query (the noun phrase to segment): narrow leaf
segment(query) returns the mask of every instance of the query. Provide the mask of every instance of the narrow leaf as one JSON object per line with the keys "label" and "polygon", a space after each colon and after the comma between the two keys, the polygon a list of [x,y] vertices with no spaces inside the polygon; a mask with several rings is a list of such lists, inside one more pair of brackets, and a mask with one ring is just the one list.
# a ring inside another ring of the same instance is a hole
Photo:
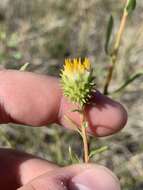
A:
{"label": "narrow leaf", "polygon": [[136,0],[127,0],[127,3],[125,7],[125,11],[129,14],[132,13],[132,10],[133,12],[136,7]]}
{"label": "narrow leaf", "polygon": [[142,71],[140,72],[139,72],[135,74],[125,81],[118,89],[113,92],[114,93],[120,92],[121,91],[125,88],[131,83],[138,78],[142,76],[143,76],[143,71]]}
{"label": "narrow leaf", "polygon": [[29,65],[31,63],[26,62],[28,63],[25,63],[24,66],[23,64],[19,70],[21,71],[25,71]]}
{"label": "narrow leaf", "polygon": [[80,163],[80,159],[78,157],[72,150],[71,146],[69,146],[69,156],[72,163],[72,164],[79,163]]}
{"label": "narrow leaf", "polygon": [[111,15],[109,19],[107,27],[106,35],[105,48],[104,46],[106,54],[108,54],[109,50],[108,51],[109,47],[109,43],[110,41],[113,28],[114,22],[113,16]]}
{"label": "narrow leaf", "polygon": [[101,153],[107,150],[109,148],[106,146],[104,146],[100,148],[99,149],[93,150],[90,152],[89,157],[90,158],[94,156],[99,153]]}

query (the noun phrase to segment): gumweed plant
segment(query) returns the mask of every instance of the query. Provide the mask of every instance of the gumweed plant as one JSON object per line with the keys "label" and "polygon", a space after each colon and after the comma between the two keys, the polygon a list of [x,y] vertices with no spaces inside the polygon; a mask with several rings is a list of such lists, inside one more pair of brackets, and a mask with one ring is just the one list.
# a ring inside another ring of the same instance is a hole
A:
{"label": "gumweed plant", "polygon": [[61,71],[61,83],[63,91],[63,94],[73,103],[77,105],[77,109],[72,111],[76,111],[79,112],[81,119],[81,129],[80,133],[82,137],[83,141],[84,153],[84,161],[87,163],[89,160],[88,140],[87,133],[88,121],[86,120],[85,113],[85,105],[89,103],[93,93],[96,91],[96,87],[95,78],[93,74],[93,71],[91,67],[91,64],[88,58],[82,59],[79,58],[75,59],[66,59],[65,62],[64,67]]}
{"label": "gumweed plant", "polygon": [[[87,104],[89,104],[93,93],[96,92],[96,88],[95,77],[93,74],[93,69],[91,68],[91,64],[88,58],[83,59],[79,58],[74,58],[76,59],[66,59],[64,65],[63,69],[61,71],[61,84],[63,91],[64,96],[66,96],[72,103],[77,105],[77,109],[73,110],[70,111],[72,111],[80,113],[81,122],[81,126],[79,130],[77,125],[76,125],[77,130],[80,134],[82,136],[83,142],[84,162],[89,162],[89,159],[94,155],[103,151],[107,149],[107,146],[102,147],[96,150],[89,151],[89,140],[87,136],[87,129],[89,124],[87,120],[86,119],[85,112],[85,108]],[[114,20],[112,15],[110,16],[107,28],[105,44],[105,52],[108,57],[110,57],[111,61],[111,65],[107,71],[107,76],[105,79],[105,84],[103,88],[103,93],[107,95],[111,94],[108,89],[112,78],[114,69],[117,62],[118,54],[123,34],[126,24],[128,16],[133,12],[136,6],[136,0],[126,0],[125,6],[123,12],[119,28],[115,37],[112,43],[110,42],[111,38]],[[122,90],[129,84],[134,80],[143,74],[143,72],[134,75],[129,78],[123,85],[113,92],[111,93],[115,93],[118,92]],[[109,45],[112,44],[111,48]],[[71,153],[71,148],[70,150],[70,155]],[[73,156],[76,157],[76,155]]]}

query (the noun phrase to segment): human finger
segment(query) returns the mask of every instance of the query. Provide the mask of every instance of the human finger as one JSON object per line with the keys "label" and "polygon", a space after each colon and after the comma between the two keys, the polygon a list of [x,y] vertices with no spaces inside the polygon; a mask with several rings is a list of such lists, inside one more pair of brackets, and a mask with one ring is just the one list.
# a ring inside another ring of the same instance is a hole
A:
{"label": "human finger", "polygon": [[91,164],[78,164],[70,166],[64,167],[62,168],[43,159],[24,153],[9,149],[0,149],[0,189],[10,190],[8,189],[14,190],[18,188],[22,190],[31,190],[32,187],[35,190],[63,190],[67,189],[74,190],[94,190],[92,189],[101,190],[120,190],[120,186],[118,180],[113,173],[106,168],[102,166]]}
{"label": "human finger", "polygon": [[[80,125],[79,114],[72,111],[75,105],[69,103],[68,99],[63,97],[59,82],[56,78],[52,77],[35,74],[28,72],[10,71],[0,71],[0,101],[1,105],[0,110],[0,122],[3,123],[11,122],[18,123],[35,126],[40,126],[55,122],[59,123],[70,128],[70,124],[65,120],[65,116],[68,116],[74,122],[78,125]],[[93,103],[86,107],[86,116],[89,122],[90,132],[95,135],[100,136],[105,136],[116,132],[120,130],[125,124],[127,120],[127,114],[125,110],[122,105],[101,94],[97,91],[93,98]]]}
{"label": "human finger", "polygon": [[56,169],[59,168],[58,166],[54,164],[43,159],[37,157],[30,154],[25,153],[10,149],[2,149],[1,147],[0,152],[0,189],[7,190],[15,190],[21,186],[24,185],[33,179],[45,173]]}
{"label": "human finger", "polygon": [[[94,95],[92,99],[92,103],[86,106],[85,111],[85,116],[89,123],[89,127],[88,131],[93,135],[98,136],[105,136],[110,135],[122,129],[125,125],[127,121],[127,113],[123,106],[119,103],[102,94],[98,91],[94,94]],[[67,98],[63,97],[61,105],[61,109],[60,114],[61,112],[60,119],[61,123],[65,126],[74,128],[74,124],[80,127],[80,123],[81,123],[79,114],[80,113],[71,111],[77,109],[75,105],[70,103]]]}
{"label": "human finger", "polygon": [[62,168],[48,172],[34,179],[27,184],[17,190],[56,190],[96,190],[120,190],[120,186],[118,180],[113,173],[106,168],[102,166],[90,164],[83,164],[79,165],[74,165]]}

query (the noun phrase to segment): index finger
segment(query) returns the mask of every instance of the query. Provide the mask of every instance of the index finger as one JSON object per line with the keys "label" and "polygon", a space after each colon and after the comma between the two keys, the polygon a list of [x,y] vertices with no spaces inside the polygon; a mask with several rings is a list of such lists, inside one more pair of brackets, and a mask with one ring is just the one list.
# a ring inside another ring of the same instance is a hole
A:
{"label": "index finger", "polygon": [[[78,126],[80,122],[78,113],[74,113],[70,111],[76,106],[68,102],[70,101],[63,97],[59,82],[57,78],[26,72],[22,72],[16,71],[7,70],[3,71],[0,71],[0,123],[6,123],[11,122],[29,125],[36,126],[41,126],[49,124],[54,122],[59,123],[65,126],[69,127],[67,123],[64,118],[66,113]],[[86,111],[86,116],[90,124],[90,131],[94,134],[99,136],[103,136],[111,134],[121,129],[125,124],[127,120],[127,114],[123,106],[98,92],[96,92],[93,101],[96,104],[87,106]]]}

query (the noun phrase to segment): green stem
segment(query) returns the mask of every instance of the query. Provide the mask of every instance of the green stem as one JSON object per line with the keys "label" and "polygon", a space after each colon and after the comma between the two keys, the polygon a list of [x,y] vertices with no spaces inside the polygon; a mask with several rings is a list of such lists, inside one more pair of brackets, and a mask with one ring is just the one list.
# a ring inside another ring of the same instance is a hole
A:
{"label": "green stem", "polygon": [[84,157],[84,162],[87,163],[89,162],[89,153],[88,140],[86,128],[84,125],[85,119],[84,108],[82,109],[83,111],[81,115],[81,130],[83,142]]}

